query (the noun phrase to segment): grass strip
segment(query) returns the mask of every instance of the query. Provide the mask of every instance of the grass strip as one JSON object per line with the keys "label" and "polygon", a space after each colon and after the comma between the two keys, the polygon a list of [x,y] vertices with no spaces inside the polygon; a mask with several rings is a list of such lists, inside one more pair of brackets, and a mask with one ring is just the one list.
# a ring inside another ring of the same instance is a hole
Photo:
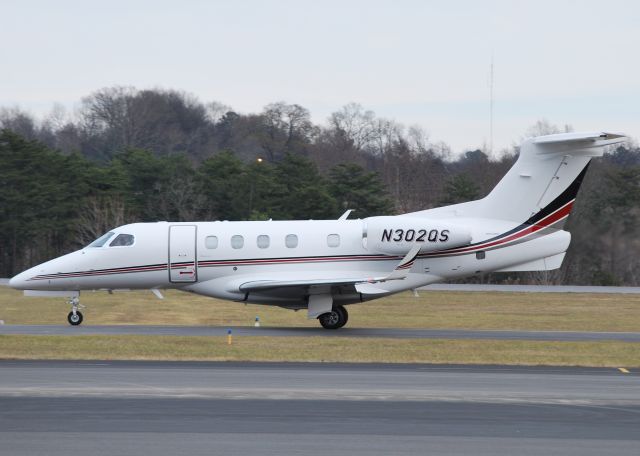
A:
{"label": "grass strip", "polygon": [[[407,292],[370,302],[349,306],[350,327],[375,327],[457,329],[562,330],[569,331],[637,331],[640,326],[640,295],[608,294],[459,292],[421,291],[418,299]],[[318,326],[317,320],[306,320],[306,312],[297,312],[268,306],[246,305],[193,295],[170,290],[166,292],[164,300],[159,300],[149,292],[129,292],[110,295],[105,292],[82,293],[81,300],[87,307],[84,313],[86,324],[130,324],[232,326],[252,325],[257,315],[264,326]],[[22,296],[21,292],[0,286],[0,319],[7,324],[52,324],[65,325],[69,306],[60,298],[31,298]]]}
{"label": "grass strip", "polygon": [[640,344],[614,341],[578,342],[473,340],[451,340],[302,337],[273,338],[267,337],[235,337],[232,345],[228,345],[226,337],[137,336],[132,335],[61,336],[0,335],[0,359],[64,359],[87,360],[165,360],[230,361],[351,362],[418,363],[436,363],[579,366],[640,368]]}

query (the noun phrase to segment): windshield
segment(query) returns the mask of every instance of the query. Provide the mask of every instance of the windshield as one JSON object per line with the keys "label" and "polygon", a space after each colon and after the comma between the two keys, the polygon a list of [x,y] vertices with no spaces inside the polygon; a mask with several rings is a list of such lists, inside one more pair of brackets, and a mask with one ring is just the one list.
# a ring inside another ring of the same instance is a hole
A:
{"label": "windshield", "polygon": [[116,234],[113,232],[108,232],[97,239],[87,246],[90,247],[100,247],[104,246],[107,241]]}
{"label": "windshield", "polygon": [[133,245],[135,239],[133,235],[127,234],[120,234],[110,243],[109,247],[120,246],[120,247]]}

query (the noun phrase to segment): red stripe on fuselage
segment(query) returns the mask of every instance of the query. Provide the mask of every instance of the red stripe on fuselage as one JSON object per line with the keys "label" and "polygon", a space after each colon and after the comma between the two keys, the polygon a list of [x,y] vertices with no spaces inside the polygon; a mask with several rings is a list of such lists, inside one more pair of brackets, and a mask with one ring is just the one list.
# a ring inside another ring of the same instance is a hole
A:
{"label": "red stripe on fuselage", "polygon": [[[545,228],[568,216],[572,208],[574,199],[536,223],[526,227],[517,232],[491,242],[485,241],[475,245],[423,254],[418,256],[422,258],[434,256],[439,256],[463,254],[498,246],[527,236]],[[198,262],[197,267],[235,266],[240,265],[275,264],[286,264],[343,261],[383,261],[398,260],[400,256],[372,255],[347,255],[343,256],[313,257],[301,257],[236,260],[207,260]],[[35,276],[29,280],[40,280],[74,278],[81,277],[159,271],[167,269],[167,263],[154,265],[115,268],[93,271],[83,271]],[[171,269],[179,269],[191,266],[195,266],[194,262],[171,263]],[[413,263],[401,266],[397,269],[403,269],[413,266]]]}
{"label": "red stripe on fuselage", "polygon": [[235,265],[260,264],[275,264],[298,263],[302,262],[306,263],[319,262],[344,261],[365,261],[390,260],[395,260],[402,257],[396,256],[374,255],[354,255],[352,256],[339,256],[317,257],[301,257],[279,258],[236,260],[207,260],[198,262],[199,267]]}
{"label": "red stripe on fuselage", "polygon": [[568,216],[572,208],[574,199],[562,207],[547,216],[535,224],[525,227],[519,231],[512,234],[488,243],[485,241],[475,245],[430,253],[422,255],[420,257],[437,256],[453,254],[471,253],[478,250],[482,250],[499,245],[513,241],[534,233],[551,225]]}

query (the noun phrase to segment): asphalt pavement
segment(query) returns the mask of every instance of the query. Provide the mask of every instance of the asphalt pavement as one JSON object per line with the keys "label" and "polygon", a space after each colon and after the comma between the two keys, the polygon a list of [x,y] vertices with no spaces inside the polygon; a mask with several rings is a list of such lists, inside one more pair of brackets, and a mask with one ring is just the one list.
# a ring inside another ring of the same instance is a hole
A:
{"label": "asphalt pavement", "polygon": [[0,455],[130,455],[220,454],[401,455],[430,454],[461,455],[566,454],[570,455],[637,454],[640,442],[640,375],[632,370],[627,374],[615,369],[358,364],[214,363],[1,361],[0,366]]}
{"label": "asphalt pavement", "polygon": [[587,332],[565,331],[525,331],[503,330],[450,330],[428,329],[366,328],[353,328],[347,327],[336,330],[326,330],[320,327],[243,327],[209,326],[165,326],[143,325],[83,325],[75,327],[68,325],[0,325],[0,334],[55,335],[160,335],[183,336],[224,336],[230,328],[234,335],[243,337],[252,336],[287,337],[358,337],[440,339],[478,339],[511,340],[570,341],[598,341],[611,340],[629,342],[640,342],[640,332]]}

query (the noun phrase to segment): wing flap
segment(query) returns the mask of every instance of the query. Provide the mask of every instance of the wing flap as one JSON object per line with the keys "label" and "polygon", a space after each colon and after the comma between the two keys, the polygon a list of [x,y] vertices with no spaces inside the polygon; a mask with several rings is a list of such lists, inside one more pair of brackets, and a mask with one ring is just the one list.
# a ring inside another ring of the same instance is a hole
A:
{"label": "wing flap", "polygon": [[385,289],[378,287],[373,284],[367,283],[362,283],[354,285],[357,292],[366,295],[372,295],[389,293],[389,291]]}
{"label": "wing flap", "polygon": [[332,278],[328,279],[318,279],[288,280],[272,280],[266,279],[255,281],[249,281],[244,283],[239,286],[240,291],[245,292],[251,292],[268,290],[277,288],[288,287],[321,286],[320,285],[334,286],[347,285],[368,281],[367,279],[353,278]]}

